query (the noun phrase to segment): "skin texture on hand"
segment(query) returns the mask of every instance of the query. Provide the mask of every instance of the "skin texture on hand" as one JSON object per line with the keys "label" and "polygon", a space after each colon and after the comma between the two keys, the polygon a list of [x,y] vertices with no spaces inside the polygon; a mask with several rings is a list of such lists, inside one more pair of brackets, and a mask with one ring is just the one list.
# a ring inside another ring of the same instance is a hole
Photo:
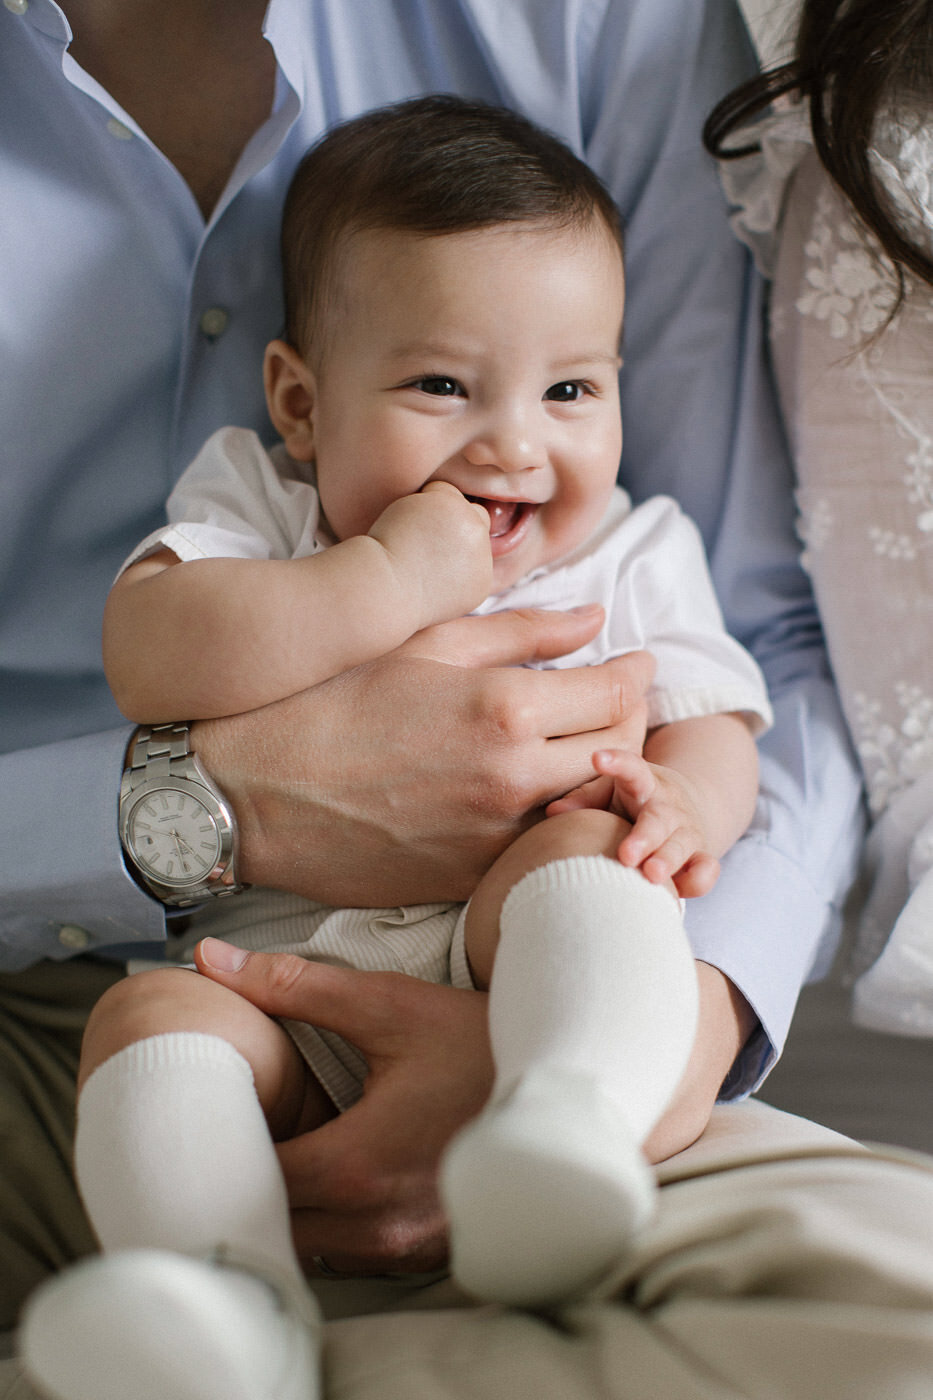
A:
{"label": "skin texture on hand", "polygon": [[219,960],[241,951],[209,939],[195,951],[200,971],[243,995],[270,1014],[311,1020],[321,1028],[337,1030],[362,1050],[371,1069],[361,1100],[337,1119],[277,1147],[287,1187],[298,1254],[307,1263],[318,1253],[335,1269],[368,1274],[429,1271],[442,1266],[447,1254],[446,1223],[437,1192],[436,1177],[440,1154],[456,1130],[480,1110],[492,1087],[493,1069],[488,1040],[486,994],[438,986],[396,974],[371,973],[310,963],[288,955],[249,955],[238,971],[219,971]]}
{"label": "skin texture on hand", "polygon": [[576,613],[517,612],[455,620],[420,633],[402,648],[257,712],[194,725],[191,744],[236,811],[240,831],[239,878],[301,894],[336,905],[365,906],[467,898],[494,858],[555,798],[592,775],[591,752],[605,745],[640,750],[645,730],[644,696],[654,667],[646,653],[633,653],[597,667],[541,671],[524,668],[521,662],[575,651],[597,631],[603,612],[598,608]]}
{"label": "skin texture on hand", "polygon": [[[372,973],[311,963],[290,955],[248,954],[210,939],[195,950],[199,970],[272,1015],[308,1020],[344,1035],[364,1052],[371,1071],[360,1103],[322,1127],[278,1146],[292,1213],[298,1255],[308,1264],[317,1253],[338,1270],[363,1274],[428,1271],[445,1263],[447,1248],[446,1223],[437,1192],[436,1175],[440,1155],[453,1134],[481,1109],[492,1087],[493,1069],[489,1047],[485,994],[438,986],[395,974]],[[651,1135],[645,1151],[656,1162],[686,1147],[703,1132],[724,1077],[754,1024],[754,1013],[720,971],[699,962],[700,1019],[693,1057],[673,1102]]]}

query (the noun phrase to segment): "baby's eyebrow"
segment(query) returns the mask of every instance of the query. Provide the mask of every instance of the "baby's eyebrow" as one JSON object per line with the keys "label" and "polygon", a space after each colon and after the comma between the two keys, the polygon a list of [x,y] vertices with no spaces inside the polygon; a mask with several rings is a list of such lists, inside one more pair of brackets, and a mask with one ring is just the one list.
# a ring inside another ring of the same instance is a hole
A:
{"label": "baby's eyebrow", "polygon": [[468,345],[453,343],[436,339],[421,340],[405,342],[392,347],[389,353],[393,359],[453,359],[462,357],[473,353]]}
{"label": "baby's eyebrow", "polygon": [[620,362],[620,356],[615,352],[609,352],[602,349],[589,352],[584,351],[566,360],[555,363],[552,367],[553,373],[571,372],[580,366],[598,364],[616,368]]}
{"label": "baby's eyebrow", "polygon": [[[434,338],[426,338],[398,343],[388,350],[388,359],[399,362],[448,363],[455,367],[460,362],[483,358],[484,345],[465,342],[456,342]],[[546,372],[555,377],[572,377],[583,369],[598,366],[604,366],[614,371],[619,367],[620,359],[616,351],[601,347],[572,353],[551,363]]]}

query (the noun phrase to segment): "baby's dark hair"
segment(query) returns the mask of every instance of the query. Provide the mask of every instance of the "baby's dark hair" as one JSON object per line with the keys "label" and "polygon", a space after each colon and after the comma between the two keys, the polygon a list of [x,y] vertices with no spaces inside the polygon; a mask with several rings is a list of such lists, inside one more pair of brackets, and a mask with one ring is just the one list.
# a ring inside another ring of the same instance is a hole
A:
{"label": "baby's dark hair", "polygon": [[346,239],[356,233],[383,229],[429,236],[471,231],[505,223],[526,223],[583,230],[600,221],[622,250],[621,218],[609,194],[595,173],[560,141],[513,111],[438,94],[368,112],[331,130],[303,157],[289,189],[283,216],[282,245],[287,340],[305,355],[310,351],[333,278],[334,261]]}

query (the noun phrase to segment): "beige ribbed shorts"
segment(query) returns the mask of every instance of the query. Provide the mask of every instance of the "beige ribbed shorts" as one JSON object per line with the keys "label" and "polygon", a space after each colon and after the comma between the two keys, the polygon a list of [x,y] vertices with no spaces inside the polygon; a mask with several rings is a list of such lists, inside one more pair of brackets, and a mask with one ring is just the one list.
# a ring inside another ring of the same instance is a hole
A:
{"label": "beige ribbed shorts", "polygon": [[[464,943],[465,903],[437,903],[403,907],[362,909],[335,908],[281,892],[254,888],[233,900],[220,901],[199,912],[182,940],[175,945],[172,956],[180,962],[190,962],[195,941],[207,936],[223,938],[251,951],[292,953],[318,962],[370,971],[396,972],[438,984],[473,989]],[[315,1076],[341,1112],[358,1100],[369,1067],[358,1049],[335,1033],[298,1021],[282,1022]]]}

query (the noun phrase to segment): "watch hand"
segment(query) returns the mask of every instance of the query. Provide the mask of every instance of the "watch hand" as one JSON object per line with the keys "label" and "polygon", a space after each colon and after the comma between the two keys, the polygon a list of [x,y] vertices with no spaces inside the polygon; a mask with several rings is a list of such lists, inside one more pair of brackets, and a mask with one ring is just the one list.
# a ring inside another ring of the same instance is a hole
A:
{"label": "watch hand", "polygon": [[186,858],[186,853],[189,855],[193,854],[193,849],[179,834],[176,830],[172,829],[169,833],[174,843],[177,856],[186,872],[189,868]]}
{"label": "watch hand", "polygon": [[178,853],[180,857],[186,852],[193,855],[193,848],[187,841],[174,827],[169,833],[174,841]]}

